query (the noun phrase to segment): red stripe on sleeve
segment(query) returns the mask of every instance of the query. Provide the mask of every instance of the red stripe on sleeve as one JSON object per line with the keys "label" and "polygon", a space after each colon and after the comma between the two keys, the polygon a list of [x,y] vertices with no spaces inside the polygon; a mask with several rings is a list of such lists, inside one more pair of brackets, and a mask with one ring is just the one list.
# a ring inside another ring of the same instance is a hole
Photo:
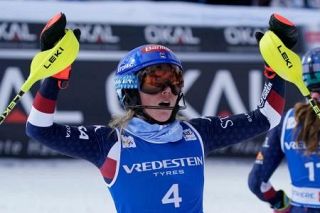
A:
{"label": "red stripe on sleeve", "polygon": [[34,100],[33,105],[35,108],[41,112],[46,113],[54,113],[56,104],[56,102],[55,100],[51,100],[44,97],[38,92]]}
{"label": "red stripe on sleeve", "polygon": [[283,113],[285,102],[284,98],[277,93],[276,91],[272,90],[271,90],[269,95],[267,99],[268,103],[273,107],[271,108],[274,108],[281,116]]}
{"label": "red stripe on sleeve", "polygon": [[275,197],[276,196],[276,192],[272,186],[269,190],[263,193],[263,196],[265,200],[269,200]]}
{"label": "red stripe on sleeve", "polygon": [[116,170],[117,161],[113,159],[109,158],[107,158],[100,169],[100,171],[104,178],[113,179],[115,174]]}

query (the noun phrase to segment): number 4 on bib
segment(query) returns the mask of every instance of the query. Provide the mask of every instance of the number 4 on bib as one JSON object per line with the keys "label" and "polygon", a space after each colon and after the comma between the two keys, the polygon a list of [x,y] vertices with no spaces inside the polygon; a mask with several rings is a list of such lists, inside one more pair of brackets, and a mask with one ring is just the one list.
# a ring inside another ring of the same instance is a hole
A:
{"label": "number 4 on bib", "polygon": [[169,189],[162,199],[162,204],[174,204],[175,209],[180,207],[180,202],[182,202],[182,198],[180,197],[179,196],[179,188],[178,184],[173,184]]}

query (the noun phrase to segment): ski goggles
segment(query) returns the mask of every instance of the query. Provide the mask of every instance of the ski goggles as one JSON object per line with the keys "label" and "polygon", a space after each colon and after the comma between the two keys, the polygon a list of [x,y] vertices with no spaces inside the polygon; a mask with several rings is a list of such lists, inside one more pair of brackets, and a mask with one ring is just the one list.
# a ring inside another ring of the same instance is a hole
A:
{"label": "ski goggles", "polygon": [[156,94],[164,90],[168,87],[170,87],[173,94],[176,95],[180,94],[182,90],[182,88],[184,84],[183,78],[182,71],[178,66],[170,64],[156,64],[158,65],[154,65],[150,66],[139,72],[138,76],[140,84],[140,91],[141,91],[148,94]]}

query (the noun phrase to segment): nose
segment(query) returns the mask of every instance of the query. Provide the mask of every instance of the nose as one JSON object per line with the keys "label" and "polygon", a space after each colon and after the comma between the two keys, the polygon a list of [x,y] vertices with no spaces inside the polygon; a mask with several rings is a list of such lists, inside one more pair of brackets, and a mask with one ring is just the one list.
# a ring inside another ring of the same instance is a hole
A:
{"label": "nose", "polygon": [[167,95],[172,94],[172,90],[171,90],[170,86],[166,86],[161,93],[163,95]]}

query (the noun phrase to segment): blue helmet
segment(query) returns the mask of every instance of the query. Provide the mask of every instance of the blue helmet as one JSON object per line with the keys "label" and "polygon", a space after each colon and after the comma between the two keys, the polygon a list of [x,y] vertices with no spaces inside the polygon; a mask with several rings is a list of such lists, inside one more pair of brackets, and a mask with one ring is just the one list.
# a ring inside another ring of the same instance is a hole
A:
{"label": "blue helmet", "polygon": [[[142,70],[149,66],[163,63],[176,65],[182,70],[182,66],[180,61],[174,53],[168,48],[164,46],[155,44],[146,44],[138,47],[132,50],[123,57],[118,64],[115,76],[115,86],[118,98],[123,106],[126,107],[128,104],[126,99],[126,95],[129,96],[123,90],[133,89],[136,91],[138,91],[140,84],[137,74]],[[134,94],[133,96],[138,94]]]}
{"label": "blue helmet", "polygon": [[312,49],[306,53],[303,57],[302,61],[303,69],[303,79],[305,84],[310,91],[316,91],[320,92],[320,48],[314,48],[316,49]]}

